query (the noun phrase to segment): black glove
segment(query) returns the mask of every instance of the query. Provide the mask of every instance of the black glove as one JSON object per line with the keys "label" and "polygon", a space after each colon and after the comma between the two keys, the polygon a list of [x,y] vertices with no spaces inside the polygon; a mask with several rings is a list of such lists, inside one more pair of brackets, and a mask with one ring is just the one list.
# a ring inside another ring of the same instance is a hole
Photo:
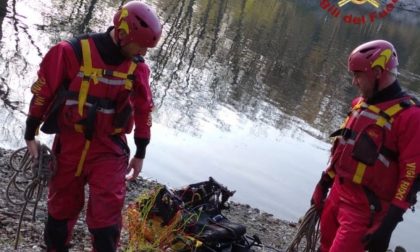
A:
{"label": "black glove", "polygon": [[311,198],[311,205],[315,205],[316,209],[320,212],[322,211],[323,203],[328,193],[330,187],[332,186],[333,180],[326,172],[323,172],[321,176],[320,180],[317,184]]}
{"label": "black glove", "polygon": [[38,128],[42,121],[40,119],[30,116],[28,116],[26,121],[26,125],[24,137],[25,140],[34,140],[35,138],[36,132]]}
{"label": "black glove", "polygon": [[366,235],[363,239],[363,242],[366,243],[365,248],[367,250],[370,252],[385,252],[388,248],[392,233],[395,228],[399,222],[403,220],[402,216],[404,215],[405,210],[393,205],[390,205],[388,212],[384,218],[378,229],[374,232]]}

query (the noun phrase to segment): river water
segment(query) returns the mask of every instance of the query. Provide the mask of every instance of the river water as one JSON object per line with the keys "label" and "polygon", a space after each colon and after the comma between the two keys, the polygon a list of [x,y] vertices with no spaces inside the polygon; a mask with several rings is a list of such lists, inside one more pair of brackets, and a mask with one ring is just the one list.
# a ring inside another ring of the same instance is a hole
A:
{"label": "river water", "polygon": [[[153,71],[151,83],[156,108],[153,115],[152,141],[148,148],[143,172],[143,176],[157,180],[172,187],[176,187],[203,180],[211,176],[237,192],[232,200],[250,204],[283,219],[296,221],[309,206],[310,195],[322,171],[327,164],[330,145],[328,135],[339,126],[356,91],[351,87],[350,77],[346,70],[346,59],[349,52],[361,42],[381,38],[392,41],[398,49],[400,60],[400,78],[402,86],[418,96],[420,89],[420,21],[417,1],[403,0],[387,17],[360,25],[349,24],[320,7],[321,1],[297,0],[182,0],[176,1],[150,0],[164,23],[164,34],[157,48],[150,51],[146,58]],[[2,0],[0,7],[0,116],[0,146],[13,149],[23,145],[22,133],[30,95],[30,86],[35,80],[39,62],[50,46],[59,41],[81,33],[105,30],[111,22],[114,10],[121,4],[116,1],[78,0],[58,1]],[[420,221],[418,215],[410,212],[405,215],[405,221],[399,225],[392,239],[392,246],[403,245],[410,251],[418,251],[420,247],[418,239]],[[341,9],[360,17],[368,6],[358,10],[355,5]],[[41,140],[49,142],[50,136],[40,135]],[[135,147],[130,137],[130,147]]]}

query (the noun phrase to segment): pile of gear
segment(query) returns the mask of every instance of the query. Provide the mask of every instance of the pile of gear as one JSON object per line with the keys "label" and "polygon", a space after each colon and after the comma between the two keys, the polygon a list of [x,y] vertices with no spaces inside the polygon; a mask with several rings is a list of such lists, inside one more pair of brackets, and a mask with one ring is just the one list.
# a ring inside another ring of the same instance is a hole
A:
{"label": "pile of gear", "polygon": [[129,240],[128,251],[196,251],[201,252],[224,251],[240,252],[253,251],[252,247],[262,246],[259,238],[255,235],[251,237],[246,235],[246,226],[231,222],[222,214],[222,210],[228,208],[227,201],[234,193],[210,177],[208,181],[192,184],[178,190],[171,190],[164,186],[159,187],[140,196],[137,201],[128,207],[126,217]]}

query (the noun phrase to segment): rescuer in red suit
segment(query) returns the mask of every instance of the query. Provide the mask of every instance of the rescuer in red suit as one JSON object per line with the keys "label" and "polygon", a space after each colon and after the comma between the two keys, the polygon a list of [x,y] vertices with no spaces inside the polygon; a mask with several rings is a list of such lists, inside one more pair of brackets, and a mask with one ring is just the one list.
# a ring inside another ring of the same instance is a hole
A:
{"label": "rescuer in red suit", "polygon": [[[148,49],[156,46],[161,36],[161,26],[155,11],[146,4],[134,1],[123,5],[114,16],[113,25],[104,33],[97,33],[82,35],[67,41],[61,41],[50,49],[41,62],[37,80],[30,89],[33,94],[26,123],[25,138],[29,151],[34,158],[38,158],[38,151],[35,139],[36,131],[42,122],[41,130],[47,133],[55,134],[53,149],[57,159],[57,171],[49,184],[48,203],[48,218],[45,228],[44,237],[48,251],[68,251],[73,228],[84,205],[85,193],[85,185],[89,185],[86,220],[92,239],[93,251],[117,251],[122,222],[121,212],[125,196],[125,179],[135,179],[142,169],[147,144],[150,142],[151,113],[153,105],[149,82],[150,70],[143,58]],[[137,149],[133,158],[129,161],[129,151],[125,135],[130,132],[135,125],[134,138]],[[128,171],[132,171],[132,176],[125,177]]]}
{"label": "rescuer in red suit", "polygon": [[375,40],[360,45],[351,52],[348,59],[348,69],[353,75],[353,85],[359,89],[361,97],[354,99],[351,110],[340,129],[331,135],[334,139],[329,166],[323,173],[319,182],[315,188],[311,201],[321,213],[321,241],[320,252],[362,252],[366,250],[373,252],[386,252],[392,233],[407,209],[416,203],[416,194],[420,188],[420,147],[420,109],[416,99],[402,91],[397,79],[398,56],[394,46],[386,40]]}

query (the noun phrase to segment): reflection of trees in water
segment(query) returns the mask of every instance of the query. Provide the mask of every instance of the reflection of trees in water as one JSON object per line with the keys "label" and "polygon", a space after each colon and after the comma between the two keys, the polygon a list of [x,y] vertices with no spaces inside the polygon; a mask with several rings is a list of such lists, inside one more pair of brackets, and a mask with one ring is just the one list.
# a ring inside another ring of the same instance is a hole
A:
{"label": "reflection of trees in water", "polygon": [[22,115],[15,111],[1,107],[0,108],[0,137],[2,145],[6,143],[8,148],[16,148],[21,146],[23,137],[24,125],[22,122]]}
{"label": "reflection of trees in water", "polygon": [[[104,15],[97,14],[100,12],[94,9],[98,2],[97,0],[85,1],[86,0],[67,1],[52,1],[52,7],[43,6],[43,2],[33,2],[41,11],[45,19],[43,23],[28,27],[26,17],[19,13],[19,8],[16,8],[17,0],[11,0],[7,1],[1,0],[0,5],[0,37],[2,40],[0,58],[0,93],[1,105],[0,112],[3,125],[0,125],[0,132],[2,141],[14,146],[22,139],[23,124],[24,116],[24,105],[29,101],[24,101],[25,93],[36,75],[36,67],[29,63],[28,58],[34,59],[32,56],[42,57],[41,47],[43,51],[52,44],[64,38],[61,36],[69,37],[65,34],[77,34],[91,31],[90,27],[100,26],[104,23],[97,20],[109,16],[107,5],[115,3],[102,3],[100,13]],[[51,42],[46,45],[40,41],[36,41],[35,37],[51,38]],[[34,33],[34,27],[40,30]],[[112,11],[115,11],[115,6],[112,6]]]}
{"label": "reflection of trees in water", "polygon": [[[51,37],[52,43],[55,43],[61,40],[77,35],[92,32],[94,28],[103,28],[105,26],[110,24],[104,22],[106,18],[113,14],[117,7],[117,3],[101,2],[98,7],[98,0],[75,0],[69,1],[59,0],[53,2],[53,7],[49,12],[44,15],[45,20],[43,24],[39,26],[39,29],[48,32]],[[112,12],[110,12],[109,7],[112,7]]]}
{"label": "reflection of trees in water", "polygon": [[[1,80],[0,96],[4,102],[6,106],[13,110],[18,109],[19,101],[12,101],[8,100],[10,89],[9,84],[7,80],[12,72],[14,75],[17,71],[11,68],[18,68],[19,74],[28,74],[28,69],[29,65],[26,56],[21,47],[27,46],[27,40],[32,48],[36,50],[38,56],[41,57],[42,55],[40,47],[34,40],[33,36],[29,33],[28,28],[25,22],[21,21],[24,17],[19,14],[16,9],[16,0],[12,0],[10,3],[9,11],[7,7],[7,1],[1,1],[0,10],[0,20],[2,24],[5,16],[8,19],[14,32],[13,37],[9,37],[7,42],[8,48],[2,46],[6,52],[0,55],[3,65],[0,70],[2,71]],[[97,0],[88,1],[84,0],[77,0],[72,3],[68,1],[55,1],[56,7],[49,10],[44,10],[44,16],[48,21],[43,24],[36,25],[39,30],[49,33],[48,35],[53,38],[53,42],[60,40],[63,32],[78,34],[90,31],[89,25],[93,17],[94,8],[98,2]],[[11,49],[11,44],[14,40],[14,50]],[[31,48],[25,48],[26,51],[33,49]],[[26,41],[21,41],[23,39]]]}
{"label": "reflection of trees in water", "polygon": [[215,12],[213,32],[210,37],[212,38],[211,40],[208,58],[209,59],[213,56],[217,48],[218,40],[220,35],[219,34],[221,31],[222,21],[224,17],[224,14],[226,10],[227,6],[227,0],[220,0],[218,5],[216,5],[217,8]]}
{"label": "reflection of trees in water", "polygon": [[[271,92],[263,82],[265,77],[262,71],[266,71],[273,62],[269,54],[260,61],[261,55],[265,56],[261,47],[273,41],[272,34],[264,32],[263,28],[269,28],[270,33],[277,30],[276,24],[281,20],[283,26],[288,24],[287,20],[276,13],[281,7],[274,3],[268,7],[275,11],[270,12],[272,19],[265,23],[259,20],[260,9],[253,11],[252,9],[257,6],[255,1],[241,0],[228,5],[226,1],[221,2],[213,1],[202,1],[194,7],[198,13],[196,18],[191,18],[191,7],[194,1],[182,2],[174,8],[168,16],[174,18],[169,22],[172,24],[156,57],[158,61],[155,66],[154,83],[163,83],[153,89],[158,100],[157,105],[161,107],[164,102],[176,103],[169,106],[187,110],[184,116],[188,115],[192,111],[204,107],[217,119],[215,112],[218,103],[227,103],[253,120],[257,119],[265,121],[280,119],[273,116],[274,112],[270,106],[260,105]],[[180,127],[180,122],[184,120],[184,125],[190,125],[193,118],[186,119],[181,115],[175,124]],[[205,69],[210,71],[198,71],[199,76],[191,76],[191,68]],[[200,91],[208,96],[194,101],[196,95],[188,96]],[[248,30],[255,25],[260,26],[257,37]],[[195,30],[195,44],[190,44],[191,30]],[[220,34],[223,19],[228,28]],[[280,60],[285,52],[284,50],[277,50]],[[273,63],[277,66],[286,66],[277,60]],[[173,96],[184,95],[176,99],[172,98],[168,99],[168,95]],[[191,78],[197,81],[190,83]],[[167,5],[164,9],[170,9]],[[272,49],[277,45],[271,45]],[[227,37],[218,38],[223,35]],[[207,53],[208,57],[203,59]],[[282,123],[278,121],[277,126]],[[282,40],[287,44],[287,40]],[[204,72],[208,76],[203,76]],[[276,92],[278,87],[274,88]]]}
{"label": "reflection of trees in water", "polygon": [[[393,39],[400,52],[402,79],[407,81],[407,87],[416,90],[420,77],[420,53],[419,28],[407,25],[396,22],[381,22],[361,27],[347,25],[327,17],[319,17],[319,6],[307,8],[290,1],[266,0],[263,5],[257,0],[188,0],[172,1],[156,0],[157,10],[163,16],[165,32],[159,48],[152,50],[150,56],[153,70],[152,85],[156,106],[162,110],[158,115],[163,118],[165,112],[172,125],[180,128],[197,129],[197,118],[209,117],[221,128],[228,130],[229,126],[219,117],[220,105],[234,109],[251,120],[258,121],[280,128],[290,128],[290,118],[296,116],[312,126],[326,132],[337,126],[354,92],[350,87],[345,65],[347,55],[358,43],[371,39],[382,37]],[[53,0],[51,9],[44,10],[44,23],[37,26],[54,43],[73,34],[79,34],[106,27],[111,20],[116,8],[123,1],[100,3],[96,0]],[[40,55],[40,46],[35,43],[12,5],[7,13],[2,11],[15,33],[11,38],[16,49],[1,55],[0,71],[2,71],[0,94],[1,98],[9,97],[10,89],[6,84],[11,65],[17,65],[23,74],[27,69],[28,63],[18,50],[21,42],[16,34],[26,34],[25,37]],[[8,107],[19,106],[9,102]],[[8,10],[1,6],[0,10]]]}
{"label": "reflection of trees in water", "polygon": [[[305,8],[293,2],[271,0],[261,4],[255,0],[218,1],[214,0],[184,0],[179,2],[159,1],[158,8],[165,11],[167,31],[162,44],[152,57],[157,62],[153,67],[153,90],[157,106],[169,107],[171,111],[180,110],[186,113],[171,113],[179,119],[174,121],[174,126],[190,125],[194,118],[201,116],[203,107],[208,114],[217,119],[217,109],[219,104],[226,104],[252,120],[262,121],[279,128],[288,127],[283,113],[301,118],[307,123],[325,133],[329,132],[338,126],[355,92],[351,87],[346,67],[346,58],[351,49],[364,41],[382,37],[394,39],[398,47],[414,49],[408,53],[404,48],[401,55],[405,58],[403,66],[409,69],[405,78],[409,80],[408,87],[419,80],[413,81],[417,75],[409,73],[419,72],[420,42],[413,38],[419,35],[419,30],[414,26],[406,26],[390,19],[361,27],[345,24],[336,19],[322,18],[314,8]],[[410,30],[410,36],[403,35],[403,27]]]}
{"label": "reflection of trees in water", "polygon": [[[16,11],[16,0],[10,2],[11,6],[7,9],[7,1],[2,1],[1,8],[1,23],[3,23],[5,18],[11,24],[13,31],[13,36],[7,37],[7,43],[4,39],[1,45],[2,52],[0,56],[1,61],[0,66],[1,75],[0,79],[1,83],[0,92],[0,98],[3,102],[6,108],[12,110],[20,110],[21,108],[22,101],[14,100],[10,97],[12,89],[9,85],[14,85],[13,89],[16,90],[16,84],[14,79],[11,84],[8,82],[12,80],[11,75],[14,75],[18,73],[22,75],[28,73],[28,67],[29,65],[26,52],[28,51],[27,44],[22,45],[21,40],[24,39],[28,41],[30,46],[34,48],[39,56],[41,55],[41,50],[36,44],[32,36],[28,31],[28,26],[21,20],[25,18]],[[14,41],[14,46],[11,45]]]}
{"label": "reflection of trees in water", "polygon": [[78,26],[76,32],[80,33],[84,33],[89,31],[88,29],[88,25],[90,21],[92,18],[93,11],[98,1],[99,0],[92,0],[87,7],[87,10],[85,15],[81,22]]}
{"label": "reflection of trees in water", "polygon": [[[14,109],[16,108],[14,104],[9,100],[10,88],[7,83],[6,80],[9,71],[6,70],[10,68],[9,66],[10,62],[10,61],[4,58],[3,54],[1,52],[0,56],[1,62],[5,66],[1,66],[0,71],[1,69],[0,84],[1,82],[0,91],[0,98],[3,102],[5,106]],[[3,33],[2,31],[3,21],[6,15],[7,11],[7,1],[1,1],[0,4],[0,41],[1,41]]]}
{"label": "reflection of trees in water", "polygon": [[[168,16],[173,19],[166,19],[163,27],[167,27],[166,23],[172,23],[164,38],[160,48],[156,49],[156,53],[153,57],[156,61],[154,67],[153,83],[157,83],[161,82],[163,86],[152,85],[152,90],[155,96],[155,106],[160,109],[170,90],[173,89],[177,96],[188,97],[194,88],[190,86],[190,68],[194,59],[197,45],[200,40],[200,34],[203,34],[192,20],[193,9],[195,2],[194,0],[184,0],[176,2],[168,2],[166,6],[161,7],[168,11]],[[186,99],[181,102],[183,110],[181,114],[176,118],[172,117],[174,124],[179,125],[183,122],[188,122],[187,124],[191,126],[195,124],[192,100]],[[203,20],[203,26],[202,31],[205,30],[205,25],[208,20]],[[186,77],[181,80],[179,74],[182,72]],[[166,112],[176,115],[176,113],[168,112],[172,108],[168,108]],[[193,53],[190,54],[190,48],[193,48]],[[188,70],[183,70],[186,66]],[[184,64],[190,62],[187,66]]]}
{"label": "reflection of trees in water", "polygon": [[[0,6],[0,37],[1,41],[0,48],[0,98],[1,102],[0,109],[0,134],[2,141],[7,143],[11,147],[15,147],[19,146],[23,130],[22,118],[25,113],[23,110],[23,102],[17,93],[21,92],[20,87],[20,80],[16,76],[22,76],[28,73],[30,64],[28,63],[27,56],[28,50],[34,50],[39,55],[41,54],[40,49],[36,44],[25,23],[25,17],[20,14],[16,7],[16,1],[9,1],[10,7],[7,1],[1,1]],[[8,27],[9,29],[3,31],[3,27]]]}
{"label": "reflection of trees in water", "polygon": [[232,85],[239,85],[238,81],[240,77],[239,74],[241,66],[241,60],[244,51],[242,47],[244,46],[243,40],[244,38],[244,20],[246,0],[241,0],[239,10],[239,16],[235,21],[237,22],[232,23],[232,27],[234,35],[232,39],[232,45],[231,49],[229,53],[229,63],[231,66],[231,70],[233,74],[233,78]]}
{"label": "reflection of trees in water", "polygon": [[[285,100],[297,101],[292,97],[279,99],[275,95],[272,100],[269,96],[275,93],[282,96],[278,91],[279,77],[270,82],[270,70],[275,71],[273,76],[285,75],[283,70],[289,71],[288,78],[282,82],[289,82],[291,77],[301,75],[296,64],[281,61],[286,50],[277,50],[278,43],[271,43],[278,38],[272,37],[275,32],[284,46],[288,44],[290,35],[285,37],[285,30],[278,32],[279,26],[292,29],[279,4],[275,2],[269,3],[264,10],[256,1],[246,0],[228,2],[226,1],[199,1],[194,7],[196,17],[191,17],[191,7],[194,1],[184,2],[171,8],[165,5],[164,10],[172,9],[169,14],[171,26],[158,53],[154,58],[158,61],[154,67],[154,82],[160,85],[153,87],[158,106],[162,106],[165,102],[172,103],[169,107],[181,108],[187,110],[186,115],[190,112],[205,107],[210,115],[215,116],[217,105],[221,103],[226,103],[253,120],[265,121],[278,126],[285,124],[272,105],[279,106],[283,110]],[[286,87],[286,91],[297,92],[303,92],[303,89]],[[191,31],[194,31],[195,43],[190,43],[191,37]],[[198,100],[196,92],[208,95]],[[177,127],[185,118],[181,117],[176,121]],[[261,10],[268,14],[264,18],[260,17]],[[183,123],[189,126],[193,118]],[[295,54],[300,51],[298,47],[293,50]],[[222,25],[228,28],[221,29]],[[301,43],[305,41],[294,41]],[[201,69],[196,71],[190,69]],[[178,99],[172,98],[178,96]]]}
{"label": "reflection of trees in water", "polygon": [[[166,68],[171,68],[172,73],[169,75],[169,79],[165,81],[165,85],[161,99],[160,106],[165,98],[167,93],[178,74],[183,64],[184,57],[189,44],[190,42],[192,25],[191,21],[192,13],[192,7],[195,1],[191,0],[187,4],[185,0],[178,2],[178,11],[176,16],[172,23],[170,28],[164,40],[156,58],[158,59],[155,67],[157,72],[154,76],[154,81],[158,82],[161,78]],[[170,60],[177,60],[174,62],[170,62]],[[178,45],[182,43],[182,47]],[[155,93],[158,90],[154,89]],[[176,12],[176,9],[172,10]]]}
{"label": "reflection of trees in water", "polygon": [[5,0],[1,0],[0,3],[0,41],[1,41],[3,34],[2,29],[4,17],[6,16],[7,10],[7,1]]}

